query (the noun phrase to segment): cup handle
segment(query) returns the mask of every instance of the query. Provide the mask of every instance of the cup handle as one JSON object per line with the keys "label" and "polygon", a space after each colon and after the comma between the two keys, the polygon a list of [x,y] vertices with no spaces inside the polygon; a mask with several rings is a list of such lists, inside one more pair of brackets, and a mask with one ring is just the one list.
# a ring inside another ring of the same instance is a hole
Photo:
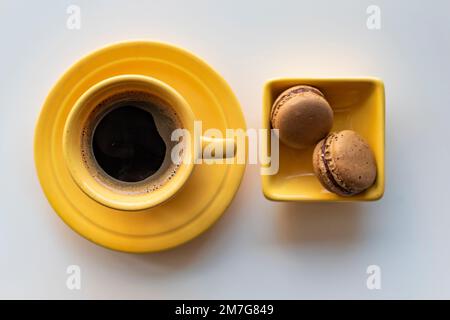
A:
{"label": "cup handle", "polygon": [[201,136],[200,141],[200,146],[201,146],[200,150],[201,154],[200,156],[204,159],[217,159],[215,155],[215,151],[222,150],[222,159],[233,158],[236,156],[237,148],[237,144],[234,138],[216,138],[205,136]]}

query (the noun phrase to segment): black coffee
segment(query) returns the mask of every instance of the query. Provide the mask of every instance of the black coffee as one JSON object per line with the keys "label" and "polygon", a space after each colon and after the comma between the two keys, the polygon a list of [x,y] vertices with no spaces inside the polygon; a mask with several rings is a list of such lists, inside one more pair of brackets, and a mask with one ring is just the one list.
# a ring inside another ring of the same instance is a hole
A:
{"label": "black coffee", "polygon": [[158,132],[154,119],[151,113],[131,103],[114,109],[108,113],[100,120],[95,129],[92,140],[92,148],[94,156],[99,166],[110,176],[121,181],[128,182],[136,182],[141,181],[154,174],[161,166],[165,158],[166,150],[166,144]]}

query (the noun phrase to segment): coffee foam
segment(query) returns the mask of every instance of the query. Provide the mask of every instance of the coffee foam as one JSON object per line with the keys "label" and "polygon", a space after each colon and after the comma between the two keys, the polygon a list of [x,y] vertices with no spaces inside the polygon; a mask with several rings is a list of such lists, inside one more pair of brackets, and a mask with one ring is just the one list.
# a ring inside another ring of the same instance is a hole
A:
{"label": "coffee foam", "polygon": [[[181,122],[175,110],[165,101],[154,95],[143,91],[130,90],[115,94],[101,101],[90,114],[87,119],[83,128],[81,139],[81,153],[84,165],[93,178],[98,182],[112,191],[128,195],[140,195],[153,192],[161,188],[168,183],[176,174],[180,166],[172,162],[171,157],[171,151],[178,141],[171,141],[171,135],[173,131],[178,128],[182,128]],[[153,117],[158,132],[166,145],[166,151],[164,160],[159,169],[153,174],[141,181],[135,182],[124,182],[108,175],[98,164],[93,153],[92,142],[96,126],[102,119],[107,114],[111,111],[122,106],[131,104],[148,111]]]}

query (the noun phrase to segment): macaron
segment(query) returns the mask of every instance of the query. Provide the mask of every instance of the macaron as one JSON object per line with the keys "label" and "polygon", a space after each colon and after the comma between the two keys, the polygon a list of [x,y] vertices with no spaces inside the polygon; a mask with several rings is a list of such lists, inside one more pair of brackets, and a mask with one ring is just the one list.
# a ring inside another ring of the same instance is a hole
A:
{"label": "macaron", "polygon": [[281,93],[275,101],[271,110],[271,122],[272,128],[277,129],[280,141],[286,145],[293,148],[300,149],[314,145],[328,134],[332,128],[333,120],[333,112],[323,93],[319,89],[305,85],[299,85],[290,88]]}
{"label": "macaron", "polygon": [[313,166],[315,174],[323,186],[329,191],[342,196],[351,196],[362,192],[374,184],[377,172],[375,159],[372,150],[366,141],[357,133],[351,130],[345,130],[343,131],[331,133],[317,144],[313,153]]}

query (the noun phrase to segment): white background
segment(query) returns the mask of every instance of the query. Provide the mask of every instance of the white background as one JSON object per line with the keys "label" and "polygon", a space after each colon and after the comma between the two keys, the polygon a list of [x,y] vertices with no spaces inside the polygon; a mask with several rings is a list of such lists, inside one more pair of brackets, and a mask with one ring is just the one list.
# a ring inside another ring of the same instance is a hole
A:
{"label": "white background", "polygon": [[[450,110],[450,6],[448,1],[242,1],[15,1],[0,0],[0,170],[0,298],[289,298],[450,298],[450,243],[449,176],[450,150],[448,143]],[[232,205],[213,228],[188,244],[163,253],[143,255],[124,254],[103,249],[72,232],[52,210],[42,192],[36,176],[33,158],[33,132],[39,111],[48,92],[64,71],[85,54],[110,43],[130,39],[161,40],[186,48],[207,61],[228,81],[240,101],[249,127],[260,128],[262,84],[271,77],[340,76],[378,76],[386,82],[386,192],[383,199],[374,203],[346,204],[303,204],[270,202],[262,196],[258,166],[248,166],[241,186]],[[79,292],[66,289],[66,266],[78,264],[82,270],[82,287]],[[372,264],[380,265],[382,272],[382,291],[366,289],[366,267]],[[366,9],[372,3],[381,7],[382,30],[368,30]],[[81,7],[81,30],[68,30],[66,9],[71,3]]]}

